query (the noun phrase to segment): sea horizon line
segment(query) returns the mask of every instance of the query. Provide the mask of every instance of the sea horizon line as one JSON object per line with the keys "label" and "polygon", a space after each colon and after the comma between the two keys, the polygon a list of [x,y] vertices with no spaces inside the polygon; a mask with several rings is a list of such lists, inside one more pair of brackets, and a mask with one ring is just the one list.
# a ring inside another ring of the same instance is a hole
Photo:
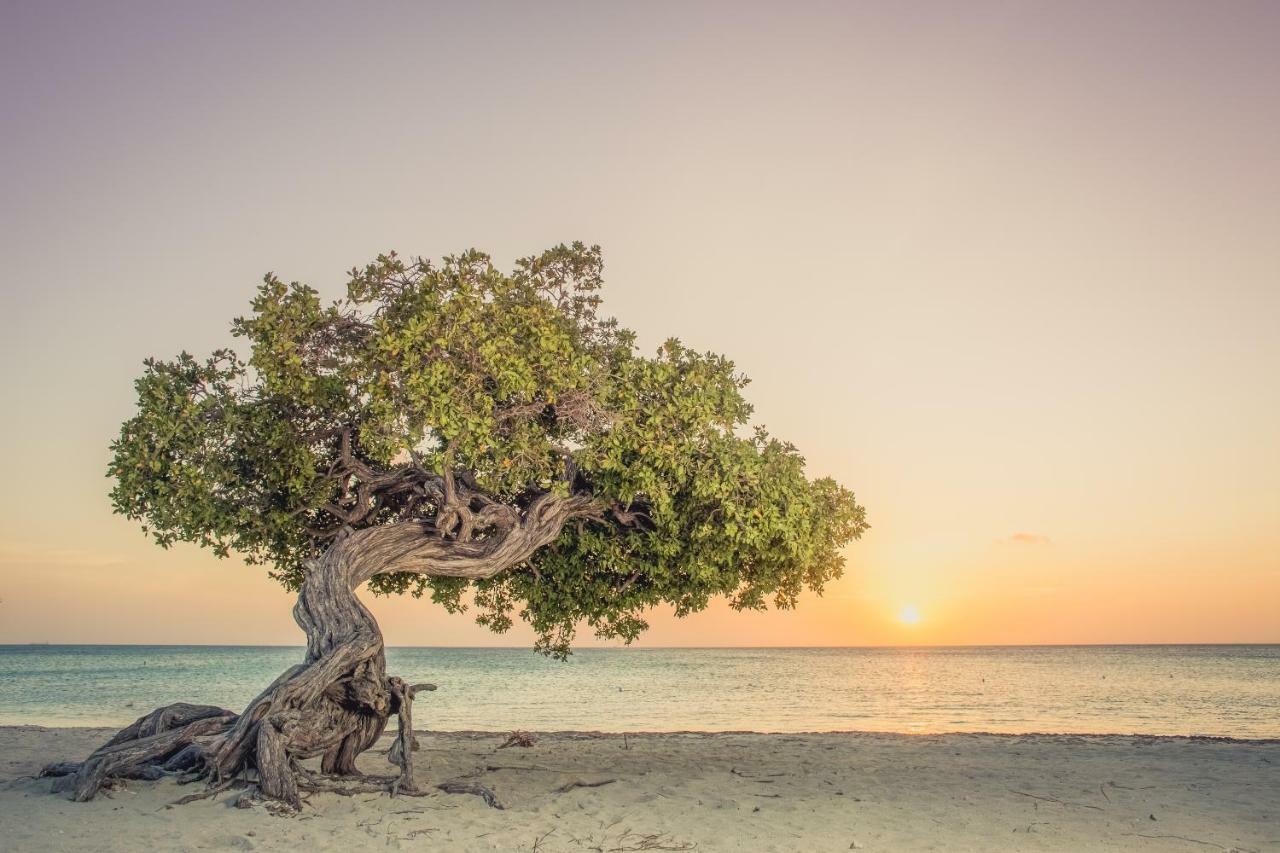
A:
{"label": "sea horizon line", "polygon": [[[776,645],[663,645],[583,646],[574,648],[572,652],[617,651],[637,652],[656,651],[805,651],[828,650],[883,650],[1076,648],[1215,648],[1280,646],[1278,641],[1211,642],[1081,643],[1012,643],[956,644]],[[28,642],[24,643],[0,643],[0,649],[29,648],[154,648],[295,649],[306,648],[304,643],[115,643]],[[472,651],[535,651],[530,645],[388,645],[386,649],[426,649]]]}

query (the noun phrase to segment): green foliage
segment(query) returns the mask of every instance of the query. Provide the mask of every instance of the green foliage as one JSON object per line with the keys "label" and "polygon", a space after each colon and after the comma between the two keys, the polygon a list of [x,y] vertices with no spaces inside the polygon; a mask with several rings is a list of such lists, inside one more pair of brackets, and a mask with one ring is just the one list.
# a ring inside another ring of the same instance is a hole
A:
{"label": "green foliage", "polygon": [[[521,261],[509,275],[495,269],[486,255],[472,251],[434,263],[386,255],[350,274],[346,299],[326,307],[308,286],[266,276],[248,317],[236,320],[232,331],[252,346],[247,364],[225,350],[202,362],[185,353],[171,362],[149,361],[137,386],[138,410],[112,446],[115,510],[141,522],[161,546],[185,540],[272,566],[273,576],[296,588],[305,560],[318,554],[343,522],[359,527],[430,515],[440,507],[407,499],[405,489],[381,488],[402,471],[458,471],[476,491],[519,510],[541,492],[590,494],[602,516],[569,524],[553,544],[522,565],[478,583],[405,574],[378,575],[370,584],[376,593],[411,592],[458,611],[471,601],[482,624],[501,632],[521,617],[536,629],[540,650],[566,655],[576,624],[584,620],[601,636],[632,640],[646,627],[642,612],[665,602],[684,616],[723,595],[737,608],[791,607],[804,588],[818,590],[842,571],[841,549],[868,527],[853,494],[829,479],[808,481],[797,449],[747,425],[752,410],[741,394],[746,382],[728,359],[668,341],[650,358],[637,353],[632,333],[599,316],[600,249],[573,243]],[[345,468],[343,432],[360,476]],[[362,505],[361,487],[373,495]]]}

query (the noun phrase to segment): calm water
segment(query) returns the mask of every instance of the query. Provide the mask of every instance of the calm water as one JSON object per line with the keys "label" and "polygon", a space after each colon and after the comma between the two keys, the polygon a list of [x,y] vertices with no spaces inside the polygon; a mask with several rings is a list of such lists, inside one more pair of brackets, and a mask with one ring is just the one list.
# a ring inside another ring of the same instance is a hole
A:
{"label": "calm water", "polygon": [[[388,650],[388,670],[411,681],[433,681],[440,689],[421,698],[413,717],[419,726],[441,729],[712,730],[818,731],[843,730],[918,732],[956,731],[1199,734],[1248,738],[1280,737],[1280,646],[973,647],[844,649],[620,649],[579,651],[567,664],[546,660],[525,649],[395,648]],[[154,707],[176,701],[216,704],[237,710],[303,653],[298,647],[0,646],[0,724],[124,725]]]}

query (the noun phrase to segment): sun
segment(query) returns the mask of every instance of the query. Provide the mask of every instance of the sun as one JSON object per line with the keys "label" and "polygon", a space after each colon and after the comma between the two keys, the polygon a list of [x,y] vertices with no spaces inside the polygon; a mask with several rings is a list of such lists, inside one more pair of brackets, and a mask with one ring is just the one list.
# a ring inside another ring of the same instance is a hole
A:
{"label": "sun", "polygon": [[898,615],[899,621],[906,625],[917,625],[921,620],[921,615],[917,607],[913,605],[906,605],[900,611]]}

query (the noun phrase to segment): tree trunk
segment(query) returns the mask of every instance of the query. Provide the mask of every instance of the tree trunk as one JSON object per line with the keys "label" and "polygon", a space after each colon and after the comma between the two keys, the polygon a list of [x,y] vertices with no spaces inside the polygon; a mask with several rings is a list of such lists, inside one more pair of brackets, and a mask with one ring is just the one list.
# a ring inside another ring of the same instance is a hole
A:
{"label": "tree trunk", "polygon": [[459,542],[429,534],[422,522],[404,522],[367,528],[339,537],[309,569],[292,612],[308,638],[305,661],[286,670],[239,714],[215,707],[178,704],[161,708],[135,722],[80,764],[51,764],[41,774],[60,777],[54,790],[70,790],[75,801],[89,801],[111,778],[155,778],[163,773],[196,772],[216,791],[255,772],[260,795],[298,808],[300,790],[323,790],[323,782],[297,766],[297,760],[320,756],[323,774],[341,777],[357,776],[356,758],[380,738],[392,713],[400,715],[400,730],[389,756],[402,770],[388,788],[399,793],[414,793],[411,702],[418,689],[435,689],[430,685],[410,685],[386,674],[383,638],[376,621],[354,590],[376,574],[401,571],[476,579],[490,577],[527,559],[535,550],[553,541],[567,519],[591,511],[588,501],[546,495],[533,502],[514,526],[481,541]]}
{"label": "tree trunk", "polygon": [[369,537],[353,535],[334,543],[306,576],[294,608],[294,618],[307,635],[306,661],[287,670],[240,714],[213,707],[181,704],[164,707],[136,721],[80,765],[50,765],[46,775],[68,775],[57,787],[70,790],[75,801],[90,800],[108,779],[137,775],[146,765],[163,768],[181,753],[187,753],[170,770],[197,769],[216,785],[253,770],[263,795],[296,807],[299,803],[295,761],[322,755],[322,773],[343,776],[357,775],[355,759],[380,738],[392,713],[402,710],[413,694],[402,687],[396,697],[386,673],[383,639],[375,618],[356,596],[353,588],[365,580],[348,543]]}

